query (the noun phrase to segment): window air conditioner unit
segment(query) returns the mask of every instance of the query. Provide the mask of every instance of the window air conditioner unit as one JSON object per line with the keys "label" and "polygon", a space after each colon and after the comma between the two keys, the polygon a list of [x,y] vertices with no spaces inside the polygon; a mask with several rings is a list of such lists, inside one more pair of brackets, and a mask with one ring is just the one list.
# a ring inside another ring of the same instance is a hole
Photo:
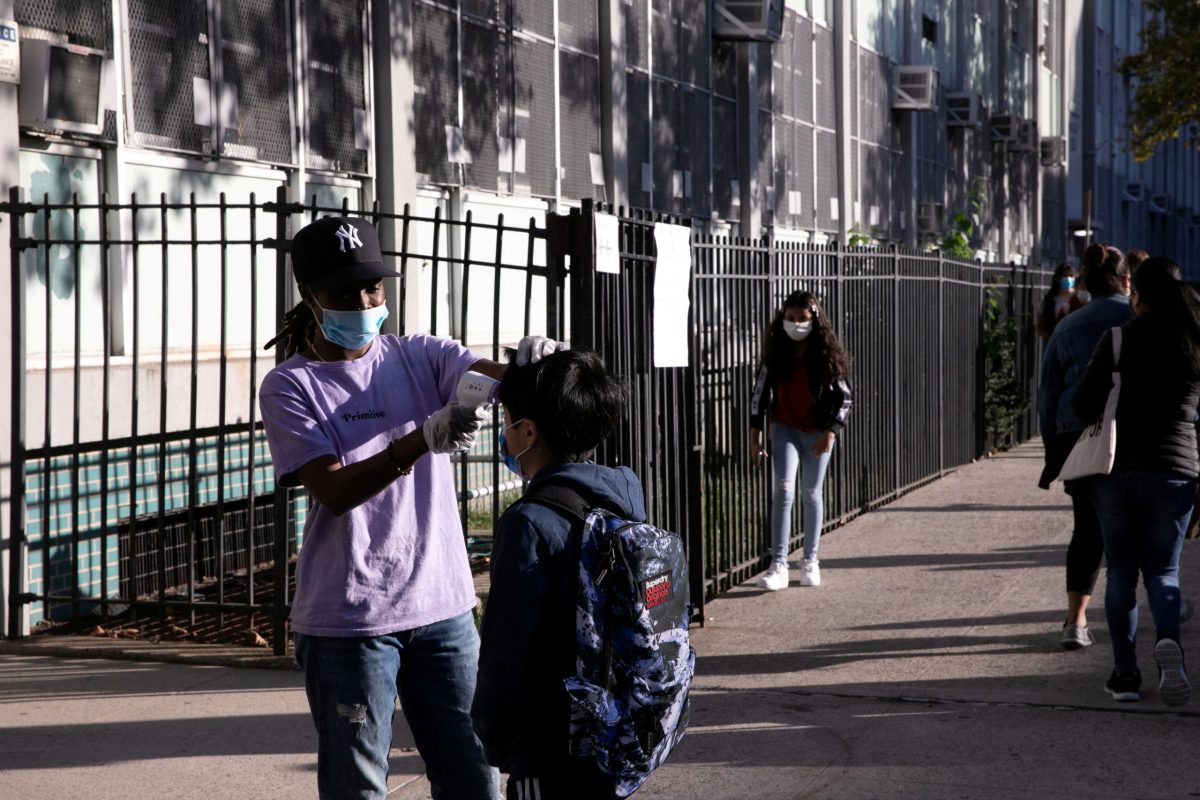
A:
{"label": "window air conditioner unit", "polygon": [[1060,166],[1066,162],[1066,145],[1064,137],[1060,136],[1041,137],[1040,144],[1040,165],[1048,167]]}
{"label": "window air conditioner unit", "polygon": [[713,36],[718,39],[750,41],[778,42],[782,37],[785,0],[718,0],[714,3],[713,26]]}
{"label": "window air conditioner unit", "polygon": [[1008,114],[994,114],[989,117],[989,125],[992,143],[1011,143],[1016,141],[1019,134],[1020,119],[1014,115]]}
{"label": "window air conditioner unit", "polygon": [[20,42],[21,76],[18,103],[19,125],[38,130],[71,132],[98,136],[104,132],[106,110],[114,107],[115,90],[111,60],[105,52],[75,45],[54,43],[42,40],[24,39]]}
{"label": "window air conditioner unit", "polygon": [[1124,200],[1133,203],[1139,203],[1143,201],[1145,196],[1144,186],[1139,182],[1126,182],[1122,190],[1122,196]]}
{"label": "window air conditioner unit", "polygon": [[917,227],[918,233],[936,233],[942,231],[944,216],[944,205],[932,203],[919,203],[917,209]]}
{"label": "window air conditioner unit", "polygon": [[1169,197],[1165,194],[1155,194],[1150,197],[1149,208],[1152,213],[1167,214],[1169,210]]}
{"label": "window air conditioner unit", "polygon": [[1010,152],[1026,153],[1037,152],[1039,148],[1039,140],[1036,121],[1020,119],[1017,128],[1017,135],[1015,141],[1009,142],[1008,148]]}
{"label": "window air conditioner unit", "polygon": [[913,110],[928,111],[937,109],[938,85],[938,74],[936,68],[929,66],[896,66],[893,70],[893,87],[892,108],[898,110]]}
{"label": "window air conditioner unit", "polygon": [[982,119],[982,99],[980,94],[971,92],[948,92],[946,96],[947,126],[976,128]]}

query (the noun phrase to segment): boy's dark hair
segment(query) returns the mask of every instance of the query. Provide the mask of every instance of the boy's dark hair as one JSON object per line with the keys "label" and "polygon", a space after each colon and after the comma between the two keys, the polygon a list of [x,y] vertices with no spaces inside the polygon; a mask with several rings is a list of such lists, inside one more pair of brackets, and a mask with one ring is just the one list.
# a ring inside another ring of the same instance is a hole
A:
{"label": "boy's dark hair", "polygon": [[1130,275],[1130,268],[1122,252],[1117,248],[1099,243],[1094,243],[1085,250],[1082,260],[1082,269],[1084,286],[1089,294],[1095,297],[1106,297],[1121,294],[1124,288],[1124,279]]}
{"label": "boy's dark hair", "polygon": [[509,364],[499,386],[499,401],[509,411],[512,423],[527,418],[535,422],[541,435],[545,437],[550,450],[556,457],[569,462],[581,462],[590,458],[599,444],[613,432],[624,405],[625,393],[623,386],[607,369],[602,358],[593,351],[571,349],[551,354],[533,364],[518,367],[514,362],[515,351],[507,350]]}

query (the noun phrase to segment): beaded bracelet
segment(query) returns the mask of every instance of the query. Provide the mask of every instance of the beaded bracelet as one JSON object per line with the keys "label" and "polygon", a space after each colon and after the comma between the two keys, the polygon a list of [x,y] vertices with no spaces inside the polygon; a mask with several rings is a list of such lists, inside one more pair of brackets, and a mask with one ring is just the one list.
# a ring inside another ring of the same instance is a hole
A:
{"label": "beaded bracelet", "polygon": [[396,458],[392,446],[395,442],[395,440],[389,440],[386,448],[390,462],[396,471],[398,476],[405,476],[410,475],[413,469],[413,465],[410,465],[406,468],[402,468]]}

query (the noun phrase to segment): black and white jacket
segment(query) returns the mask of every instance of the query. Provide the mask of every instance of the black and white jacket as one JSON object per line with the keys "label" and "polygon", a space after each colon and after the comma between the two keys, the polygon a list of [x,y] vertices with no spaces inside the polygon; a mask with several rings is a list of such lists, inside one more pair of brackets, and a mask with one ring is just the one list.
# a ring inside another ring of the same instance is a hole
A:
{"label": "black and white jacket", "polygon": [[[833,431],[839,435],[844,427],[852,405],[851,391],[847,381],[841,377],[829,382],[818,381],[811,366],[804,362],[808,382],[813,392],[815,418],[820,431]],[[770,419],[778,409],[779,397],[776,388],[780,376],[765,363],[760,366],[755,381],[750,406],[750,428],[764,430],[764,416]]]}

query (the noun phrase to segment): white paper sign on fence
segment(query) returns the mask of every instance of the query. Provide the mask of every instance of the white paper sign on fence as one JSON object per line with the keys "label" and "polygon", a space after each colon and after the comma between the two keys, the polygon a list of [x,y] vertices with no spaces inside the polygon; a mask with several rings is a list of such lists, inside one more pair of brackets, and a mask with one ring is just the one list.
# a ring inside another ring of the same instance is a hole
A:
{"label": "white paper sign on fence", "polygon": [[598,213],[594,215],[595,225],[595,271],[599,273],[620,274],[619,228],[619,221],[617,217],[609,214]]}
{"label": "white paper sign on fence", "polygon": [[657,223],[655,229],[657,256],[655,268],[653,322],[654,350],[654,367],[688,367],[688,354],[691,262],[690,227]]}

